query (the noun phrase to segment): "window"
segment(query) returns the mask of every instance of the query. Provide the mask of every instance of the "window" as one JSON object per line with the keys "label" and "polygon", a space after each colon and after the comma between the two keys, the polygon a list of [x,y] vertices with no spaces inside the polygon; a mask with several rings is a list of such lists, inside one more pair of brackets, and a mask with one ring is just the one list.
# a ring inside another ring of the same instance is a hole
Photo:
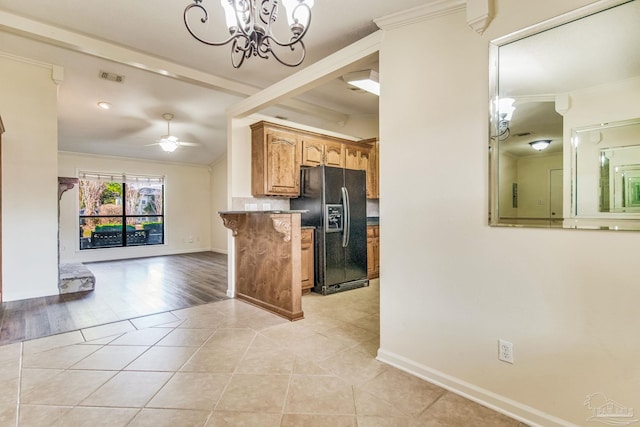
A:
{"label": "window", "polygon": [[79,172],[79,234],[81,250],[115,247],[164,244],[164,177],[158,177],[88,172]]}

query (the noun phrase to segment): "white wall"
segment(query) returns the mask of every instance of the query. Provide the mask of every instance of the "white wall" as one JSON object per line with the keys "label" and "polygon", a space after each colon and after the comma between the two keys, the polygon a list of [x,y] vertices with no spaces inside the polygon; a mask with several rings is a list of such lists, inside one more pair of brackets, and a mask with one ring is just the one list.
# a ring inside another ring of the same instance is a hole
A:
{"label": "white wall", "polygon": [[57,88],[52,79],[52,67],[0,54],[0,114],[6,129],[2,143],[2,249],[3,299],[7,301],[49,295],[58,293],[57,250],[57,164],[56,160],[57,146]]}
{"label": "white wall", "polygon": [[208,166],[178,164],[131,159],[62,152],[58,154],[59,174],[65,177],[77,177],[79,171],[113,172],[148,175],[165,175],[165,245],[159,245],[118,248],[108,248],[97,250],[79,250],[78,215],[78,187],[63,194],[60,206],[60,234],[61,262],[81,262],[107,260],[203,251],[211,250],[212,201],[211,180]]}
{"label": "white wall", "polygon": [[[380,146],[380,212],[385,221],[381,230],[381,359],[541,425],[586,425],[591,412],[582,405],[588,394],[600,392],[630,408],[640,408],[640,343],[638,339],[640,288],[635,270],[638,233],[550,229],[494,228],[487,226],[488,186],[487,142],[488,126],[488,41],[586,4],[591,0],[517,2],[496,0],[496,17],[482,37],[466,26],[464,11],[384,32],[380,56],[382,95],[380,99],[380,139],[394,144]],[[497,341],[500,337],[514,343],[515,365],[497,360]],[[407,198],[408,189],[418,182],[422,188]]]}
{"label": "white wall", "polygon": [[211,165],[211,249],[213,251],[228,254],[227,230],[224,226],[218,212],[228,210],[227,201],[227,157],[226,155]]}

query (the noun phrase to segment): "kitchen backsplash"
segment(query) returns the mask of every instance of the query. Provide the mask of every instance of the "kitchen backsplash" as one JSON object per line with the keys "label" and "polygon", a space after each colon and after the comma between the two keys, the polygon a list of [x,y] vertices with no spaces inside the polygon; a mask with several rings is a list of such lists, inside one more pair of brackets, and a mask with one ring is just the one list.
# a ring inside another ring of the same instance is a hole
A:
{"label": "kitchen backsplash", "polygon": [[240,197],[232,197],[232,210],[238,210],[242,211],[249,210],[290,210],[290,204],[288,199],[268,198]]}
{"label": "kitchen backsplash", "polygon": [[[234,197],[232,200],[232,210],[238,210],[242,211],[247,210],[289,210],[290,206],[289,199],[279,198],[265,198],[243,197]],[[367,199],[366,203],[367,217],[379,217],[379,199]]]}

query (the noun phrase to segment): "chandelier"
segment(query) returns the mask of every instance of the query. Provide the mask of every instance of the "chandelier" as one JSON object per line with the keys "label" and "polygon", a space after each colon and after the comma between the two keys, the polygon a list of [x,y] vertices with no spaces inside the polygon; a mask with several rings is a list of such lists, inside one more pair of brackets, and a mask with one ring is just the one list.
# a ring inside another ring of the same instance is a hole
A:
{"label": "chandelier", "polygon": [[[195,1],[184,9],[184,22],[187,29],[194,38],[204,44],[212,46],[220,46],[231,43],[231,61],[234,68],[239,68],[248,57],[255,56],[266,59],[272,56],[283,65],[294,67],[302,63],[306,54],[306,49],[302,40],[309,27],[314,0],[219,0],[224,11],[226,22],[230,35],[226,40],[215,42],[209,41],[198,35],[194,29],[189,23],[188,16],[190,12],[198,12],[200,24],[207,24],[209,13],[203,4],[203,0],[193,0]],[[276,22],[279,4],[281,1],[284,5],[291,34],[288,41],[278,40],[272,33],[272,24]],[[274,49],[281,49],[296,53],[292,61],[280,57]]]}

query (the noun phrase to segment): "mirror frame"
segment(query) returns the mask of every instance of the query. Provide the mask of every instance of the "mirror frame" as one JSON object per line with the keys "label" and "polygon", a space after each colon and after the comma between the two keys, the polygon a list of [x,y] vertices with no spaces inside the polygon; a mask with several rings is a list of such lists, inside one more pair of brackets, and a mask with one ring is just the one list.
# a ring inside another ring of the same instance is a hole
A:
{"label": "mirror frame", "polygon": [[[530,228],[596,229],[624,230],[640,230],[640,221],[636,220],[637,224],[620,227],[616,224],[607,225],[608,220],[597,219],[605,224],[596,224],[580,223],[574,215],[574,189],[573,170],[563,174],[563,180],[566,188],[571,190],[564,190],[563,201],[565,214],[560,228],[550,224],[515,224],[501,223],[499,216],[499,137],[499,121],[496,103],[499,93],[499,48],[508,44],[603,11],[630,2],[630,0],[601,0],[527,27],[504,36],[489,41],[489,106],[488,154],[489,165],[488,224],[493,227]],[[563,141],[563,158],[574,155],[574,151],[569,141]],[[562,161],[567,165],[566,159]],[[573,160],[571,165],[573,169]]]}

